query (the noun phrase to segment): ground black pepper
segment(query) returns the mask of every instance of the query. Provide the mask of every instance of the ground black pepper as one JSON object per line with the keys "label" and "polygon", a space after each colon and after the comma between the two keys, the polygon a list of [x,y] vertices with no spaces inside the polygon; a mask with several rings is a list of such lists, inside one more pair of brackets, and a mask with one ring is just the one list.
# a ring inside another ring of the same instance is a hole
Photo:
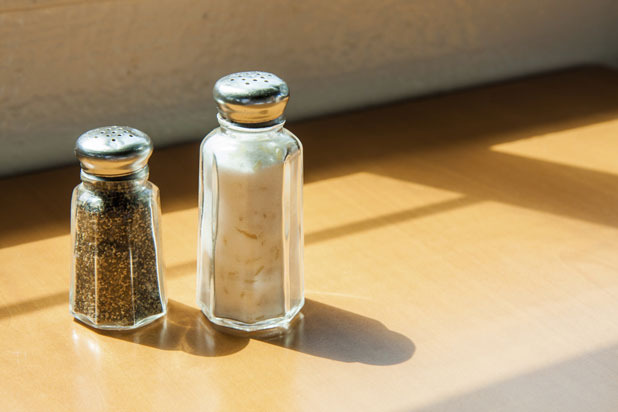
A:
{"label": "ground black pepper", "polygon": [[163,313],[165,309],[165,304],[158,248],[160,244],[158,237],[158,188],[144,180],[85,182],[76,188],[74,218],[74,286],[72,300],[72,309],[76,316],[98,327],[128,327],[137,326],[144,320]]}

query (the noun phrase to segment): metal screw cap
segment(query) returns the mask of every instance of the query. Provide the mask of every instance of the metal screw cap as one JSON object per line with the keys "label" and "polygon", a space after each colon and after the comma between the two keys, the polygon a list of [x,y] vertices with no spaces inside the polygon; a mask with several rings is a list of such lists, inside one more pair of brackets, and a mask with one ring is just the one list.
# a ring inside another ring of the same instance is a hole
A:
{"label": "metal screw cap", "polygon": [[75,152],[76,156],[80,162],[82,170],[90,174],[103,177],[122,176],[128,175],[145,168],[153,150],[153,144],[148,135],[141,131],[127,126],[109,126],[91,130],[81,135],[76,141]]}
{"label": "metal screw cap", "polygon": [[250,127],[262,127],[280,123],[284,120],[283,113],[289,98],[289,89],[285,81],[271,73],[255,71],[230,74],[218,80],[213,88],[213,96],[218,106],[218,110],[221,116],[228,121]]}

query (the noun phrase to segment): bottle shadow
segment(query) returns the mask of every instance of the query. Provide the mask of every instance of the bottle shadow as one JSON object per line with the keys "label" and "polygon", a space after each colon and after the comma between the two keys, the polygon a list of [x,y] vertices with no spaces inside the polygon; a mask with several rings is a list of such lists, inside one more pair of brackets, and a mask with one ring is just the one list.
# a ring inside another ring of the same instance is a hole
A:
{"label": "bottle shadow", "polygon": [[163,350],[176,351],[181,351],[198,356],[210,357],[231,355],[241,350],[248,344],[249,340],[245,338],[228,335],[215,330],[202,314],[200,310],[170,299],[168,303],[168,310],[167,315],[151,324],[132,331],[108,331],[93,329],[98,334]]}
{"label": "bottle shadow", "polygon": [[293,326],[287,333],[274,337],[261,339],[262,341],[311,355],[343,362],[355,362],[373,365],[392,365],[405,362],[413,356],[416,348],[412,340],[400,333],[390,330],[379,321],[312,300],[307,299],[299,317]]}
{"label": "bottle shadow", "polygon": [[[312,300],[307,299],[301,312],[289,330],[284,334],[254,339],[319,357],[350,363],[355,362],[373,365],[392,365],[404,362],[413,356],[415,349],[414,343],[404,335],[388,329],[379,321]],[[210,357],[231,355],[243,349],[252,337],[248,335],[236,336],[219,331],[203,315],[200,310],[170,299],[168,306],[168,312],[166,316],[147,326],[131,331],[107,331],[90,328],[98,334],[163,350],[182,351],[198,356]]]}

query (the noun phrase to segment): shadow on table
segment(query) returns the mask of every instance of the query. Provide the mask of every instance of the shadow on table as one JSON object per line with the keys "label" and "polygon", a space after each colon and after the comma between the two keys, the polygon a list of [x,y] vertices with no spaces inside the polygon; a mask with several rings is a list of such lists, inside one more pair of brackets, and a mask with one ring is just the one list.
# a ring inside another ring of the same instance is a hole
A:
{"label": "shadow on table", "polygon": [[164,350],[177,351],[183,351],[192,355],[209,357],[230,355],[243,349],[248,344],[249,339],[227,335],[215,330],[206,319],[199,309],[191,307],[170,299],[168,305],[168,312],[166,316],[150,325],[131,331],[108,331],[94,330],[99,334],[123,340]]}
{"label": "shadow on table", "polygon": [[[356,362],[374,365],[392,365],[404,362],[412,357],[415,350],[415,344],[404,335],[390,330],[378,321],[331,306],[311,300],[307,300],[301,314],[293,326],[286,334],[274,337],[258,339],[265,342],[319,357],[345,362]],[[226,356],[242,350],[249,342],[249,336],[233,336],[217,331],[198,309],[170,299],[167,316],[145,327],[132,331],[104,331],[93,329],[98,334],[164,350],[181,351],[198,356]]]}
{"label": "shadow on table", "polygon": [[308,299],[298,320],[290,331],[286,334],[275,338],[263,339],[263,341],[297,351],[316,356],[344,362],[355,362],[374,365],[392,365],[404,362],[413,356],[415,349],[414,343],[407,337],[399,333],[388,329],[379,321],[312,300]]}
{"label": "shadow on table", "polygon": [[[476,388],[448,397],[438,398],[435,403],[407,410],[411,412],[441,412],[446,411],[469,412],[499,410],[503,412],[534,411],[553,411],[568,412],[591,411],[618,411],[618,380],[615,375],[618,370],[618,345],[614,344],[594,350],[536,369],[531,370],[502,379],[496,379]],[[458,375],[467,374],[477,377],[478,371],[458,367]]]}

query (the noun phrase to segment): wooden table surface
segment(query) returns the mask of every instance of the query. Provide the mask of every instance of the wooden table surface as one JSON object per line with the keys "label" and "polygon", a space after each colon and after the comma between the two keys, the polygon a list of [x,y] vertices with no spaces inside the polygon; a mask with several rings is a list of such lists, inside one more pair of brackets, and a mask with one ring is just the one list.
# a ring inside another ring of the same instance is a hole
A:
{"label": "wooden table surface", "polygon": [[305,142],[305,265],[307,302],[296,328],[287,336],[269,341],[226,336],[213,330],[197,308],[195,298],[198,143],[156,151],[151,163],[151,180],[161,188],[163,209],[163,239],[169,306],[167,318],[132,333],[100,333],[79,324],[68,314],[70,190],[79,182],[77,166],[0,180],[0,410],[15,411],[316,411],[618,411],[618,73],[604,68],[584,68],[288,125]]}

